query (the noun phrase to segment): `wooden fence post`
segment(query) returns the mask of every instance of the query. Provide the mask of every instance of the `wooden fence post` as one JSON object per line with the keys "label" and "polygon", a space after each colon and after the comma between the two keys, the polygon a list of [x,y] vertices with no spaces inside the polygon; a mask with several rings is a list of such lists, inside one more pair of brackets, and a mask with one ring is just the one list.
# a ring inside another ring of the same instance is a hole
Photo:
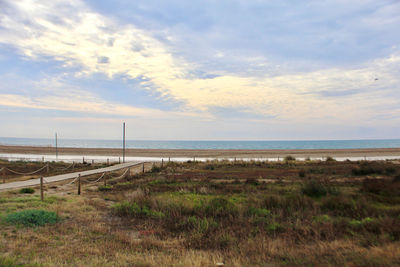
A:
{"label": "wooden fence post", "polygon": [[73,160],[72,165],[72,170],[74,170],[74,166],[75,164]]}
{"label": "wooden fence post", "polygon": [[109,158],[107,158],[107,165],[109,165]]}
{"label": "wooden fence post", "polygon": [[92,159],[92,166],[94,163],[94,159]]}
{"label": "wooden fence post", "polygon": [[83,155],[82,165],[83,164],[85,163],[85,159]]}
{"label": "wooden fence post", "polygon": [[145,163],[143,163],[142,166],[142,173],[146,172],[145,171]]}
{"label": "wooden fence post", "polygon": [[161,168],[163,168],[163,157],[161,163]]}
{"label": "wooden fence post", "polygon": [[104,186],[108,185],[107,184],[107,174],[105,174],[104,177]]}
{"label": "wooden fence post", "polygon": [[168,162],[170,162],[170,157],[168,157]]}
{"label": "wooden fence post", "polygon": [[119,165],[121,162],[121,158],[119,156]]}
{"label": "wooden fence post", "polygon": [[78,174],[78,195],[82,194],[81,193],[81,176],[82,175]]}
{"label": "wooden fence post", "polygon": [[7,182],[6,181],[5,179],[6,173],[6,172],[4,168],[3,167],[1,173],[3,176],[3,183]]}
{"label": "wooden fence post", "polygon": [[46,170],[47,173],[49,173],[49,163],[47,163]]}
{"label": "wooden fence post", "polygon": [[40,189],[41,201],[44,201],[44,194],[43,190],[44,192],[43,185],[43,176],[41,176],[40,179]]}

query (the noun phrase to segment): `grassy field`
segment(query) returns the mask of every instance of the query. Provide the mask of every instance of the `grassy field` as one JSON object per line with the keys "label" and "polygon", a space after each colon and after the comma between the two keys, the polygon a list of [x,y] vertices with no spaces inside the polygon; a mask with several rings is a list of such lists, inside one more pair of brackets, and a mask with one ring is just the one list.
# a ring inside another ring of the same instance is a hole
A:
{"label": "grassy field", "polygon": [[[284,162],[275,163],[261,162],[206,162],[170,163],[162,168],[156,167],[144,174],[133,174],[123,179],[109,179],[108,184],[84,184],[82,194],[78,197],[73,186],[47,192],[44,203],[40,201],[37,190],[0,192],[1,239],[0,244],[0,266],[16,266],[20,264],[30,266],[215,266],[221,262],[226,266],[311,266],[387,266],[400,265],[400,163],[393,161],[367,162],[337,162],[328,158],[325,162],[296,161],[288,157]],[[50,218],[47,224],[42,225],[46,218]]]}

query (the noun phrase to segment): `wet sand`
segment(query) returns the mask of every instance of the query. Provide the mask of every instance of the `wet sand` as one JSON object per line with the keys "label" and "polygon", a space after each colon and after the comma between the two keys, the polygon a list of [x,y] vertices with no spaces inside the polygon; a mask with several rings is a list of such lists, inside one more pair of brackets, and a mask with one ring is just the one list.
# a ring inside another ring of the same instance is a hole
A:
{"label": "wet sand", "polygon": [[[321,158],[329,156],[334,157],[348,158],[359,157],[400,157],[400,148],[374,148],[370,149],[323,149],[281,150],[219,150],[215,149],[205,150],[179,149],[126,149],[126,157],[175,157],[183,157],[188,158],[192,157],[215,158],[271,158],[284,157],[288,155],[301,158]],[[122,155],[122,149],[110,148],[67,148],[63,147],[58,149],[58,155],[103,156],[115,156],[117,157]],[[49,155],[55,155],[55,147],[23,146],[8,146],[2,145],[0,148],[0,153],[9,154],[26,154]]]}

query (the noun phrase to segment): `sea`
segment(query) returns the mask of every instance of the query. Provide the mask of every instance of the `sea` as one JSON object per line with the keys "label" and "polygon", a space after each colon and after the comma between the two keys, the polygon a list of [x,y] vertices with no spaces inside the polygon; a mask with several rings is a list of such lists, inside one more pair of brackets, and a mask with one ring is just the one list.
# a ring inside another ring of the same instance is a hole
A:
{"label": "sea", "polygon": [[[374,140],[308,140],[286,141],[168,141],[146,140],[126,140],[126,148],[149,149],[224,149],[228,150],[245,149],[257,150],[270,149],[345,149],[370,148],[400,148],[400,139],[384,139]],[[35,161],[58,161],[71,162],[75,161],[98,162],[120,162],[122,157],[100,156],[89,155],[84,157],[76,155],[48,155],[26,154],[12,154],[0,153],[0,159],[4,159],[12,161],[20,160]],[[56,140],[59,147],[98,148],[122,148],[122,140],[105,140],[83,139],[61,139]],[[0,137],[0,145],[40,146],[47,147],[55,147],[55,139]],[[193,158],[183,158],[185,157],[173,158],[137,157],[126,157],[126,161],[160,161],[165,160],[182,161],[193,160]],[[385,156],[383,157],[369,157],[368,160],[398,159],[400,156]],[[241,160],[260,160],[279,161],[279,158],[241,158]],[[216,158],[195,158],[200,161],[214,160]],[[352,157],[351,160],[360,160],[367,159],[366,157]],[[336,160],[346,160],[349,158],[343,158],[335,157]],[[235,159],[225,157],[224,160],[233,160]],[[323,158],[310,158],[317,160],[323,160]]]}
{"label": "sea", "polygon": [[[169,141],[147,140],[126,140],[126,148],[149,149],[233,149],[252,149],[256,150],[271,149],[346,149],[369,148],[400,148],[400,139],[372,139],[370,140],[307,140],[285,141],[195,141]],[[122,140],[105,140],[83,139],[66,139],[58,138],[58,147],[102,148],[122,148]],[[0,145],[44,146],[49,147],[55,146],[55,139],[35,138],[24,138],[0,137]]]}

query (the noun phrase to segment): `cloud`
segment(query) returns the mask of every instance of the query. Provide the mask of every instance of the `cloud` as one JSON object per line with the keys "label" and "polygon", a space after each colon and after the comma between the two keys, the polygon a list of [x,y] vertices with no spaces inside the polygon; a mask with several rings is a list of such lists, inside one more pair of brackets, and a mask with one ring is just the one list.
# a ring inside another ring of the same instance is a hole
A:
{"label": "cloud", "polygon": [[[101,72],[110,78],[122,75],[139,80],[142,87],[150,91],[156,90],[164,99],[172,99],[183,104],[179,109],[187,114],[196,114],[208,120],[214,108],[243,110],[267,118],[274,118],[288,123],[314,121],[323,122],[328,119],[337,122],[352,123],[375,118],[380,114],[394,114],[399,111],[398,93],[400,56],[396,48],[378,59],[359,60],[355,65],[334,66],[306,69],[291,68],[286,72],[277,67],[272,55],[253,56],[249,54],[233,56],[244,44],[226,51],[213,50],[211,59],[216,61],[232,57],[239,68],[246,58],[262,70],[271,69],[274,74],[248,71],[222,71],[210,72],[199,70],[199,66],[174,52],[173,41],[165,43],[147,31],[129,23],[123,24],[94,11],[79,0],[68,1],[44,0],[39,2],[24,0],[6,2],[6,11],[0,17],[0,43],[15,47],[28,60],[38,60],[44,57],[50,57],[62,63],[66,70],[77,69],[74,73],[78,78]],[[283,51],[295,51],[291,55],[305,53],[311,56],[315,37],[320,48],[315,55],[320,56],[326,50],[320,43],[327,42],[327,52],[336,50],[330,46],[336,42],[343,48],[352,32],[346,26],[365,29],[365,25],[380,24],[374,28],[376,32],[399,21],[391,15],[392,20],[381,18],[386,14],[391,14],[391,10],[380,5],[377,12],[366,10],[358,12],[358,18],[364,18],[361,26],[351,19],[336,22],[345,25],[333,26],[335,16],[329,17],[328,24],[302,31],[306,36],[292,35],[296,29],[320,23],[323,15],[319,14],[313,22],[305,18],[294,20],[306,11],[291,14],[289,9],[281,19],[275,14],[272,21],[266,20],[261,28],[244,23],[251,39],[272,37],[270,42],[282,47]],[[83,94],[80,99],[66,103],[65,99],[72,99],[72,95],[33,97],[4,94],[0,104],[24,107],[69,110],[109,114],[134,114],[163,116],[161,111],[137,108],[108,102],[91,94]],[[298,40],[305,38],[306,42],[301,42],[297,51],[293,50],[292,37]],[[265,37],[260,32],[270,21],[276,29],[267,30]],[[245,12],[255,12],[261,2],[252,6],[244,6]],[[172,40],[176,37],[166,31],[163,36]],[[236,14],[231,14],[226,25],[230,25]],[[290,23],[278,23],[286,17],[290,17]],[[245,2],[235,1],[236,8],[241,7]],[[222,34],[211,30],[205,36]],[[222,42],[223,36],[219,35],[212,40]],[[282,38],[271,36],[283,31]],[[209,25],[217,20],[214,13]],[[321,35],[325,28],[334,30]],[[384,107],[389,104],[396,108],[390,110]],[[235,31],[226,33],[233,39]],[[197,35],[194,40],[202,39],[204,35]],[[350,6],[354,9],[359,8],[359,3]],[[318,4],[310,4],[313,9],[317,9]],[[362,14],[373,14],[366,18]],[[261,50],[250,45],[250,49]],[[280,10],[283,4],[276,4]],[[200,30],[207,32],[206,26]],[[247,36],[239,36],[245,41]]]}

